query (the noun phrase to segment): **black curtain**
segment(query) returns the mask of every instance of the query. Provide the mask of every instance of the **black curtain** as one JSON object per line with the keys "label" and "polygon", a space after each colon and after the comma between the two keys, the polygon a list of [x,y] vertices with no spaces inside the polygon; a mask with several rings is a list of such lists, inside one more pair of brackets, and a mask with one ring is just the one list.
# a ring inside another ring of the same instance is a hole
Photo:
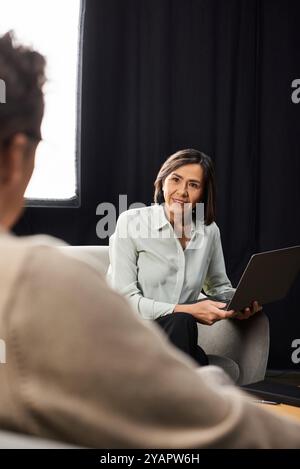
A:
{"label": "black curtain", "polygon": [[[151,203],[153,198],[153,182],[160,166],[167,156],[179,149],[193,147],[211,155],[215,162],[217,175],[217,222],[221,230],[228,273],[235,285],[251,255],[256,252],[300,244],[299,204],[300,200],[299,128],[300,106],[291,101],[291,82],[300,76],[300,31],[297,24],[300,12],[300,3],[295,0],[86,0],[83,35],[81,158],[81,208],[29,208],[15,229],[18,234],[45,232],[60,237],[73,244],[107,244],[108,239],[99,239],[96,234],[96,225],[100,218],[96,214],[97,204],[108,201],[118,206],[119,194],[127,194],[128,205],[134,202]],[[298,280],[286,300],[265,307],[271,322],[271,352],[269,366],[275,368],[298,368],[291,360],[291,340],[300,337],[300,320],[297,296],[300,284]]]}

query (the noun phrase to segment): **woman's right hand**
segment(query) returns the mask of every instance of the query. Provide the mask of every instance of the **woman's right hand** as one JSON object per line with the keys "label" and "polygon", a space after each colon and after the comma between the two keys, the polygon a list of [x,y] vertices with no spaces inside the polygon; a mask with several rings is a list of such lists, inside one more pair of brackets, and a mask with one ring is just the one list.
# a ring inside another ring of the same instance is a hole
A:
{"label": "woman's right hand", "polygon": [[236,316],[236,312],[233,310],[228,311],[220,309],[225,307],[226,303],[209,300],[205,300],[193,304],[177,305],[174,310],[174,313],[179,312],[185,312],[190,314],[200,323],[207,325],[212,325],[216,322],[225,319],[231,318]]}

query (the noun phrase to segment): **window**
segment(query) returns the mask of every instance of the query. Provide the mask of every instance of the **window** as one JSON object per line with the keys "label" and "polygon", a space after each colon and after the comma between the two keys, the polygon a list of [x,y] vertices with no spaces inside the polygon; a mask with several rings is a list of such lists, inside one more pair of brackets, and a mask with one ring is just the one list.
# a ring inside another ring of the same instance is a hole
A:
{"label": "window", "polygon": [[10,30],[14,30],[17,40],[34,48],[45,56],[47,61],[47,82],[44,89],[45,93],[45,112],[42,127],[42,141],[38,147],[36,158],[36,164],[32,179],[25,194],[29,205],[35,205],[33,199],[38,199],[46,204],[55,201],[73,201],[78,199],[77,178],[78,172],[76,155],[77,147],[77,86],[79,51],[80,35],[80,22],[81,4],[80,0],[0,0],[0,35]]}

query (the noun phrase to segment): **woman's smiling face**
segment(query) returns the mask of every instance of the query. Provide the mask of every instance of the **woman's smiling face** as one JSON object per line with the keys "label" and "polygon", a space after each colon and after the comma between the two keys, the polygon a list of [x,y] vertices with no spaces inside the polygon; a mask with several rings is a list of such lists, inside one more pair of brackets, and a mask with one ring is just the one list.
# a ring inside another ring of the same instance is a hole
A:
{"label": "woman's smiling face", "polygon": [[174,214],[183,215],[184,211],[193,209],[197,203],[201,201],[204,194],[204,172],[202,166],[199,164],[188,164],[180,167],[171,172],[166,178],[163,184],[163,190],[167,214],[170,221],[173,222],[174,218]]}

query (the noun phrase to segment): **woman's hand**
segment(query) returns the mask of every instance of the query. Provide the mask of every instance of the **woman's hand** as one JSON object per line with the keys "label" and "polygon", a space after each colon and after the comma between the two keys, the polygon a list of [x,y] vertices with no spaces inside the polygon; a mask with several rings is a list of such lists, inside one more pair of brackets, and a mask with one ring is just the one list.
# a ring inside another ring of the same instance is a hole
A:
{"label": "woman's hand", "polygon": [[207,325],[212,325],[216,322],[225,319],[235,317],[236,314],[234,310],[227,311],[220,309],[226,306],[226,303],[218,302],[209,300],[205,300],[192,304],[180,305],[176,305],[173,313],[180,312],[186,312],[190,314],[200,323]]}
{"label": "woman's hand", "polygon": [[250,307],[245,308],[243,311],[236,313],[235,317],[240,320],[248,319],[248,318],[252,316],[258,312],[262,310],[262,306],[256,301],[253,301]]}

